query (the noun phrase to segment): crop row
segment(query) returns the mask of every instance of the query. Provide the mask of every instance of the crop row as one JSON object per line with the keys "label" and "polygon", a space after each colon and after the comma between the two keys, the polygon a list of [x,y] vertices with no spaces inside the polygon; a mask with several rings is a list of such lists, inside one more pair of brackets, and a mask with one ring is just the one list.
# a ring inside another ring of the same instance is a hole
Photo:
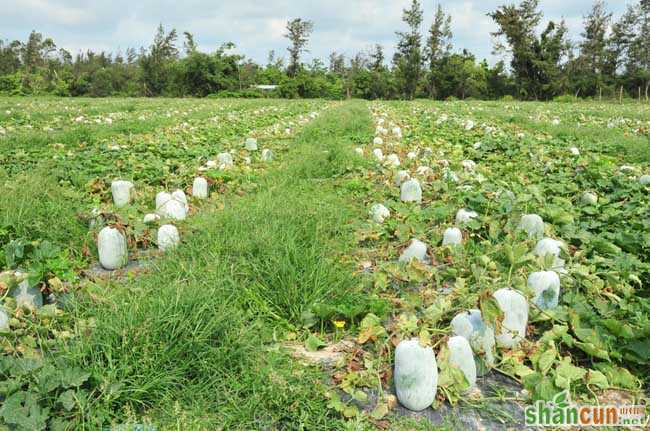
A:
{"label": "crop row", "polygon": [[[579,149],[532,128],[524,135],[499,121],[482,121],[459,105],[377,103],[371,106],[377,129],[374,141],[356,149],[357,153],[375,165],[347,186],[368,204],[370,219],[357,231],[360,247],[355,258],[370,290],[395,304],[388,321],[369,314],[361,323],[357,342],[364,346],[363,365],[334,372],[339,387],[356,398],[359,387],[377,387],[377,375],[389,376],[393,370],[392,348],[415,336],[421,347],[406,345],[395,353],[394,371],[398,397],[406,407],[424,407],[408,397],[430,400],[432,372],[415,358],[433,348],[438,355],[437,401],[458,402],[473,383],[467,362],[459,361],[455,336],[467,335],[474,351],[479,376],[493,369],[521,383],[533,399],[551,399],[564,388],[583,399],[607,388],[638,389],[648,363],[649,303],[642,289],[650,279],[649,251],[650,227],[646,165],[624,165],[621,159],[586,146]],[[483,344],[486,327],[495,333],[498,347]],[[406,389],[400,380],[411,376],[425,383]],[[471,321],[469,333],[463,334],[458,319]]]}

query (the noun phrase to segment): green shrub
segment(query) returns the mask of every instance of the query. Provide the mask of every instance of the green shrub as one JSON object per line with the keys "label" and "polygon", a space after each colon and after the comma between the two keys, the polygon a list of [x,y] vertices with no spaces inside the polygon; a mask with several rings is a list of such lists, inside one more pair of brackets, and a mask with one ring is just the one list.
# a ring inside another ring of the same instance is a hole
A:
{"label": "green shrub", "polygon": [[0,76],[0,94],[7,95],[22,95],[22,79],[19,73],[13,74]]}

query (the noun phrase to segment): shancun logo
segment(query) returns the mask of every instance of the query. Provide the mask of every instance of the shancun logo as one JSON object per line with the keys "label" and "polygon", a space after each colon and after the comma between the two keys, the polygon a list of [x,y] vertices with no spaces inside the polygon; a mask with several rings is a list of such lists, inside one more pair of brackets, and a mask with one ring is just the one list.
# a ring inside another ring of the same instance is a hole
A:
{"label": "shancun logo", "polygon": [[641,405],[605,406],[580,406],[571,404],[568,389],[555,395],[552,401],[539,401],[525,409],[525,425],[530,426],[620,426],[624,427],[637,426],[643,426],[646,422],[646,407]]}

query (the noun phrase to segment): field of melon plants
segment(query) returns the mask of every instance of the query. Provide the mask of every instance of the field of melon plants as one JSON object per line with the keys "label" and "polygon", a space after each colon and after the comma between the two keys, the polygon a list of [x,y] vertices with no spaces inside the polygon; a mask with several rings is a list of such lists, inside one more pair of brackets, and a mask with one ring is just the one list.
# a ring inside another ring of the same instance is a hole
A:
{"label": "field of melon plants", "polygon": [[583,404],[646,404],[650,359],[650,106],[637,104],[478,102],[349,102],[257,100],[0,98],[0,429],[18,430],[387,429],[522,429],[525,407],[536,400],[550,400],[566,389],[573,402]]}

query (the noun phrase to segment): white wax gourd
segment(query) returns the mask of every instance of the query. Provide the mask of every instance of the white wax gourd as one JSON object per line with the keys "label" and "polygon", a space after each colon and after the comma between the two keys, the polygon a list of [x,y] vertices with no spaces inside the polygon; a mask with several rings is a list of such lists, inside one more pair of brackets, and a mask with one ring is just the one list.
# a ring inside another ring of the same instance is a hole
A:
{"label": "white wax gourd", "polygon": [[596,205],[598,202],[598,197],[599,196],[594,193],[590,192],[585,192],[581,195],[580,200],[580,202],[584,205]]}
{"label": "white wax gourd", "polygon": [[392,131],[394,135],[398,138],[401,138],[402,136],[402,132],[400,127],[394,127]]}
{"label": "white wax gourd", "polygon": [[461,164],[464,169],[468,171],[474,171],[476,167],[476,163],[474,161],[470,160],[465,160],[461,161]]}
{"label": "white wax gourd", "polygon": [[419,166],[416,170],[416,174],[422,176],[428,176],[433,175],[433,170],[431,167],[427,166]]}
{"label": "white wax gourd", "polygon": [[157,242],[159,250],[164,251],[171,249],[175,247],[179,244],[180,240],[179,232],[176,227],[172,225],[167,224],[162,226],[158,229],[157,236]]}
{"label": "white wax gourd", "polygon": [[540,271],[531,273],[528,278],[527,285],[534,291],[533,303],[543,310],[551,309],[557,307],[559,302],[560,286],[560,279],[557,273],[553,271]]}
{"label": "white wax gourd", "polygon": [[460,209],[457,213],[455,218],[456,224],[461,225],[465,224],[465,223],[469,222],[479,216],[476,212],[464,209]]}
{"label": "white wax gourd", "polygon": [[438,372],[435,354],[432,348],[420,346],[418,338],[399,342],[395,352],[395,358],[394,379],[397,398],[402,405],[411,411],[422,411],[432,404],[436,396],[438,380]]}
{"label": "white wax gourd", "polygon": [[452,227],[446,229],[443,234],[443,239],[442,246],[453,246],[462,244],[462,232],[456,227]]}
{"label": "white wax gourd", "polygon": [[417,152],[412,151],[407,153],[407,157],[409,160],[413,160],[417,158]]}
{"label": "white wax gourd", "polygon": [[526,214],[522,216],[518,228],[523,231],[527,233],[529,238],[538,238],[543,236],[545,228],[545,225],[543,220],[539,215],[535,214]]}
{"label": "white wax gourd", "polygon": [[202,199],[206,199],[208,196],[208,183],[206,179],[202,177],[196,177],[193,182],[192,194],[195,198]]}
{"label": "white wax gourd", "polygon": [[450,324],[453,334],[465,337],[469,340],[471,340],[475,333],[475,329],[470,319],[471,311],[466,311],[458,314],[451,320]]}
{"label": "white wax gourd", "polygon": [[155,200],[156,209],[158,210],[170,200],[172,199],[172,198],[171,194],[163,191],[158,193],[157,194]]}
{"label": "white wax gourd", "polygon": [[111,189],[113,201],[115,206],[119,207],[123,207],[127,205],[131,202],[133,191],[134,193],[134,184],[128,181],[119,180],[111,182]]}
{"label": "white wax gourd", "polygon": [[247,138],[244,145],[246,150],[251,151],[255,151],[258,149],[257,144],[257,139],[253,138]]}
{"label": "white wax gourd", "polygon": [[564,269],[565,261],[559,257],[560,255],[563,242],[561,241],[546,237],[538,241],[533,251],[536,256],[544,258],[549,254],[554,256],[552,265],[551,269],[558,272],[566,273],[566,270]]}
{"label": "white wax gourd", "polygon": [[410,175],[408,171],[404,170],[399,170],[395,175],[394,182],[396,186],[400,187],[402,183],[409,180],[410,179]]}
{"label": "white wax gourd", "polygon": [[0,306],[0,332],[5,332],[9,331],[9,316],[7,312]]}
{"label": "white wax gourd", "polygon": [[373,144],[377,146],[379,146],[383,145],[383,139],[380,137],[375,137],[373,140]]}
{"label": "white wax gourd", "polygon": [[469,342],[465,337],[459,336],[454,336],[449,338],[447,345],[449,352],[449,362],[453,365],[457,366],[464,374],[470,388],[476,386],[477,371],[472,349]]}
{"label": "white wax gourd", "polygon": [[496,291],[493,295],[504,315],[504,318],[501,327],[501,331],[496,337],[497,343],[501,346],[507,348],[514,348],[525,338],[529,307],[526,298],[520,293],[511,289],[504,288]]}
{"label": "white wax gourd", "polygon": [[386,218],[390,217],[390,210],[381,204],[374,204],[370,209],[369,214],[372,220],[377,223],[383,223]]}
{"label": "white wax gourd", "polygon": [[107,270],[113,270],[121,268],[127,264],[128,260],[128,254],[126,238],[122,232],[115,228],[109,226],[103,228],[99,233],[97,242],[100,265]]}
{"label": "white wax gourd", "polygon": [[639,183],[644,186],[649,185],[650,185],[650,175],[646,174],[639,177]]}
{"label": "white wax gourd", "polygon": [[263,149],[261,155],[261,160],[265,162],[269,162],[273,160],[273,152],[269,149]]}
{"label": "white wax gourd", "polygon": [[422,198],[422,190],[419,182],[415,179],[410,179],[401,184],[400,197],[403,202],[421,202]]}
{"label": "white wax gourd", "polygon": [[417,239],[412,239],[409,245],[402,253],[399,258],[399,262],[408,263],[414,258],[421,262],[426,263],[428,259],[427,256],[427,245],[421,241]]}
{"label": "white wax gourd", "polygon": [[454,317],[451,322],[452,334],[464,337],[470,342],[470,345],[475,353],[484,355],[487,366],[494,366],[494,350],[496,345],[494,330],[491,326],[486,325],[482,318],[480,310],[476,309],[472,309],[465,312],[460,313]]}
{"label": "white wax gourd", "polygon": [[184,191],[178,189],[171,193],[172,199],[173,199],[183,203],[187,211],[189,208],[188,201]]}
{"label": "white wax gourd", "polygon": [[220,169],[224,169],[230,167],[232,167],[234,164],[233,158],[231,154],[226,152],[222,152],[224,153],[219,153],[217,156],[217,162]]}
{"label": "white wax gourd", "polygon": [[360,147],[356,147],[355,149],[355,153],[359,155],[359,156],[363,156],[364,154],[364,152],[362,148]]}
{"label": "white wax gourd", "polygon": [[159,213],[162,217],[171,219],[176,220],[185,220],[187,216],[187,207],[184,203],[179,200],[175,199],[170,199],[160,208]]}
{"label": "white wax gourd", "polygon": [[373,154],[376,160],[381,162],[382,161],[384,160],[384,156],[382,150],[378,148],[377,148],[373,150]]}
{"label": "white wax gourd", "polygon": [[391,154],[386,157],[386,162],[390,165],[394,167],[399,167],[401,163],[398,155],[396,154]]}
{"label": "white wax gourd", "polygon": [[547,254],[551,254],[557,258],[560,254],[561,250],[562,242],[551,238],[546,237],[538,241],[533,251],[536,256],[543,257],[547,255]]}
{"label": "white wax gourd", "polygon": [[152,223],[157,221],[160,220],[160,216],[157,214],[149,213],[144,216],[143,221],[146,224]]}

